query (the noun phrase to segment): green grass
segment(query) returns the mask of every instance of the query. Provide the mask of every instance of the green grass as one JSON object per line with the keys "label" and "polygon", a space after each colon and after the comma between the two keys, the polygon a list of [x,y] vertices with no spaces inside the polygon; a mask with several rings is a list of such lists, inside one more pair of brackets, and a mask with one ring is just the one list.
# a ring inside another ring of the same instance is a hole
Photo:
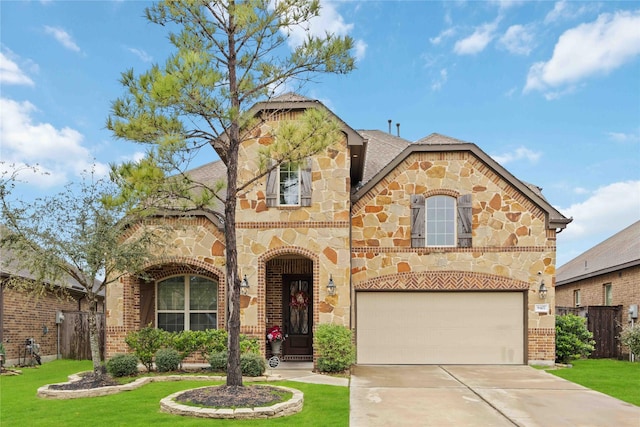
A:
{"label": "green grass", "polygon": [[[42,399],[36,396],[37,388],[43,385],[66,381],[69,374],[92,369],[90,361],[57,360],[43,365],[37,368],[24,368],[22,376],[0,376],[0,423],[1,427],[20,426],[130,426],[202,426],[205,420],[171,415],[159,412],[159,400],[177,391],[209,385],[220,384],[219,382],[193,381],[164,382],[147,384],[136,390],[109,396],[64,400]],[[285,381],[269,384],[281,385],[301,390],[304,394],[304,407],[301,413],[287,417],[262,420],[232,420],[233,426],[275,426],[294,425],[317,426],[349,426],[349,387],[310,384]],[[207,426],[229,426],[231,421],[210,419],[205,421]]]}
{"label": "green grass", "polygon": [[607,359],[585,359],[572,362],[573,367],[547,370],[549,373],[611,396],[629,403],[640,406],[640,363],[636,363]]}

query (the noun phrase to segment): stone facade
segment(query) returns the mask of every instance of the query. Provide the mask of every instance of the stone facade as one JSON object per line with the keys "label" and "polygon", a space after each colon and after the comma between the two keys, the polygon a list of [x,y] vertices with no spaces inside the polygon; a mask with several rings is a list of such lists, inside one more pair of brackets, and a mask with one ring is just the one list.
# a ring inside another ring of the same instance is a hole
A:
{"label": "stone facade", "polygon": [[[283,314],[283,277],[288,274],[304,274],[312,279],[311,299],[312,327],[324,323],[341,324],[356,330],[354,304],[356,290],[442,289],[509,290],[524,293],[527,310],[525,340],[528,351],[527,360],[554,361],[554,313],[543,314],[534,312],[540,278],[544,278],[549,290],[546,302],[554,307],[555,247],[556,226],[551,224],[549,205],[511,177],[485,157],[479,156],[477,148],[447,152],[417,151],[403,156],[385,176],[376,175],[359,193],[352,188],[352,181],[363,164],[356,161],[362,152],[352,140],[355,132],[342,122],[345,137],[310,159],[312,192],[310,206],[268,206],[265,176],[256,180],[239,195],[236,216],[238,262],[240,278],[246,276],[249,286],[248,294],[241,297],[241,332],[258,338],[266,355],[265,331],[270,325],[284,323]],[[179,273],[176,266],[184,265],[219,283],[218,328],[224,327],[224,237],[216,220],[202,215],[193,215],[187,219],[175,219],[174,232],[162,262],[148,267],[154,280]],[[472,200],[472,245],[468,247],[412,247],[410,196],[442,194],[454,197],[470,193]],[[107,290],[107,357],[127,351],[123,341],[127,331],[139,329],[144,308],[145,285],[133,277],[125,277]],[[238,182],[249,182],[260,168],[259,148],[272,143],[271,130],[277,122],[266,121],[240,146]],[[336,286],[335,295],[330,295],[326,285],[331,278]],[[293,118],[296,114],[290,113],[277,118]]]}

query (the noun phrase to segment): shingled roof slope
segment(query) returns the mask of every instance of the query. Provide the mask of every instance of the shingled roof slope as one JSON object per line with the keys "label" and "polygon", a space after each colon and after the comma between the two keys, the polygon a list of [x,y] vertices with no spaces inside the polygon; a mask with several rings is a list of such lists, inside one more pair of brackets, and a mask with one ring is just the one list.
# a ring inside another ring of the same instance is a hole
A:
{"label": "shingled roof slope", "polygon": [[362,183],[366,183],[377,173],[409,145],[410,141],[404,139],[393,135],[387,132],[376,130],[357,130],[363,137],[368,140],[366,144],[365,161]]}
{"label": "shingled roof slope", "polygon": [[597,245],[586,251],[557,269],[556,278],[556,286],[565,285],[580,280],[614,271],[636,265],[640,265],[640,221],[638,221]]}

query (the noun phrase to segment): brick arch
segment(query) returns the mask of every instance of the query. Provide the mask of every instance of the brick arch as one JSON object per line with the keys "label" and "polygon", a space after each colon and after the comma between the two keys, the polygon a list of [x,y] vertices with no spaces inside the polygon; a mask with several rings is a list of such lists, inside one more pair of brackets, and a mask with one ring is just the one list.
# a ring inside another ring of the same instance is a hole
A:
{"label": "brick arch", "polygon": [[433,196],[442,195],[457,198],[461,195],[457,190],[451,189],[439,188],[441,189],[435,189],[429,190],[423,193],[423,197],[428,198]]}
{"label": "brick arch", "polygon": [[463,271],[432,271],[417,273],[410,272],[393,274],[370,279],[353,285],[356,290],[404,290],[408,291],[415,290],[456,291],[500,290],[523,291],[529,289],[529,284],[526,282],[498,275]]}
{"label": "brick arch", "polygon": [[225,274],[222,270],[204,261],[191,258],[174,256],[176,257],[164,257],[153,261],[144,266],[144,271],[154,280],[160,280],[173,275],[184,274],[197,274],[210,277],[215,275],[219,282],[224,282]]}
{"label": "brick arch", "polygon": [[[283,246],[278,248],[270,249],[258,257],[258,266],[257,270],[258,276],[258,316],[257,329],[262,335],[261,341],[262,345],[262,350],[265,351],[266,345],[264,338],[266,327],[266,266],[267,262],[276,258],[287,255],[298,255],[311,260],[313,264],[313,323],[312,330],[319,321],[319,312],[317,308],[319,305],[319,275],[319,256],[315,253],[307,249],[296,246]],[[247,334],[254,331],[246,331]]]}

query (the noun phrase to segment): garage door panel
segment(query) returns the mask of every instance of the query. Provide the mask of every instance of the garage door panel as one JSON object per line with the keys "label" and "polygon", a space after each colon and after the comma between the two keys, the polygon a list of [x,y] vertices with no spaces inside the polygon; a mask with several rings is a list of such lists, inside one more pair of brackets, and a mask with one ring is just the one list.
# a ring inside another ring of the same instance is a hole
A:
{"label": "garage door panel", "polygon": [[524,364],[523,345],[524,339],[523,294],[504,292],[479,293],[471,292],[391,292],[387,293],[359,292],[357,296],[357,335],[358,363],[367,364]]}

